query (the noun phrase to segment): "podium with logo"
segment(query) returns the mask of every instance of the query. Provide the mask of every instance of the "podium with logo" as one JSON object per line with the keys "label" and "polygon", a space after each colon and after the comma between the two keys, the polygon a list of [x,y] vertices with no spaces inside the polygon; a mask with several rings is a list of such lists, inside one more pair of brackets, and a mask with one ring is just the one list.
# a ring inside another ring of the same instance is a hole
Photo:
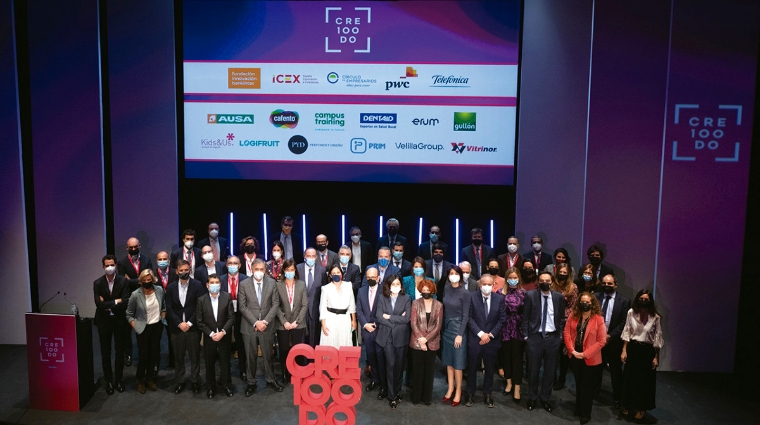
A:
{"label": "podium with logo", "polygon": [[26,322],[30,409],[78,411],[85,405],[94,394],[95,388],[93,361],[92,319],[69,315],[26,313]]}

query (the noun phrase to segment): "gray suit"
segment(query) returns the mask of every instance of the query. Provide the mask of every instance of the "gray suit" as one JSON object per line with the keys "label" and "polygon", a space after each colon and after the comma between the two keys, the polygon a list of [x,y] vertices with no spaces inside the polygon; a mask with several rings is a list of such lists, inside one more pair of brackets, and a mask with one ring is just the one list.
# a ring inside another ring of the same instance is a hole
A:
{"label": "gray suit", "polygon": [[306,287],[308,300],[308,306],[306,318],[308,342],[313,348],[319,342],[321,329],[319,307],[321,296],[321,289],[327,282],[326,271],[317,260],[313,270],[313,281],[310,287],[308,283],[308,267],[304,262],[296,265],[298,276],[306,283]]}
{"label": "gray suit", "polygon": [[[146,299],[142,288],[139,288],[131,293],[126,313],[127,323],[135,322],[135,332],[140,335],[144,330],[147,324],[147,318]],[[165,313],[166,309],[164,299],[165,294],[163,288],[157,285],[153,285],[158,303],[161,307],[160,309],[161,313]]]}
{"label": "gray suit", "polygon": [[[241,326],[247,357],[247,379],[249,385],[255,385],[257,369],[257,347],[261,348],[266,382],[275,382],[275,378],[272,361],[272,351],[275,325],[274,321],[279,309],[279,297],[275,293],[276,282],[268,276],[264,276],[261,289],[262,295],[261,300],[258,299],[256,286],[253,277],[249,277],[240,283],[238,291],[238,308],[241,312],[243,317]],[[254,327],[255,323],[261,320],[265,321],[267,326],[264,332],[257,331]]]}

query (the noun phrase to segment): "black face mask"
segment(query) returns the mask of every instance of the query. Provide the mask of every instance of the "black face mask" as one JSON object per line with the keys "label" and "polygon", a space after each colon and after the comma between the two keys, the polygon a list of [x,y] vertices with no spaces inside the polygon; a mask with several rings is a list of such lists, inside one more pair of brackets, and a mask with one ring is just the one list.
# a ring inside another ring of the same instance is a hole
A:
{"label": "black face mask", "polygon": [[603,289],[606,294],[611,294],[615,292],[615,288],[612,286],[604,286],[604,288]]}
{"label": "black face mask", "polygon": [[534,270],[523,270],[522,273],[523,278],[528,281],[532,281],[535,276],[535,274]]}
{"label": "black face mask", "polygon": [[562,275],[560,274],[556,277],[559,282],[564,282],[568,277],[568,275]]}
{"label": "black face mask", "polygon": [[601,263],[602,259],[598,257],[593,257],[589,258],[589,261],[592,265],[597,266]]}
{"label": "black face mask", "polygon": [[434,253],[433,258],[436,263],[440,263],[442,261],[443,257],[443,255],[441,254],[435,254]]}
{"label": "black face mask", "polygon": [[323,251],[327,249],[327,245],[325,244],[318,244],[317,243],[316,248],[319,251]]}
{"label": "black face mask", "polygon": [[244,247],[244,251],[248,254],[250,254],[254,253],[255,249],[255,246],[251,245],[249,245]]}
{"label": "black face mask", "polygon": [[141,285],[144,289],[151,289],[153,287],[153,283],[151,282],[142,282]]}
{"label": "black face mask", "polygon": [[432,293],[421,293],[422,298],[426,300],[431,299],[432,299],[433,295]]}
{"label": "black face mask", "polygon": [[579,304],[579,308],[582,312],[586,312],[590,311],[592,306],[590,303],[585,303],[585,302]]}
{"label": "black face mask", "polygon": [[139,248],[136,248],[132,249],[128,249],[128,252],[130,256],[134,256],[138,255],[140,251]]}
{"label": "black face mask", "polygon": [[640,299],[638,303],[640,308],[649,308],[651,304],[652,303],[648,300],[644,300]]}
{"label": "black face mask", "polygon": [[541,290],[545,292],[550,290],[550,284],[546,283],[539,283],[539,286]]}
{"label": "black face mask", "polygon": [[373,287],[377,285],[377,280],[375,279],[367,279],[367,282],[370,287]]}
{"label": "black face mask", "polygon": [[472,241],[471,241],[473,246],[478,247],[482,244],[482,240],[480,239],[472,239]]}
{"label": "black face mask", "polygon": [[178,274],[178,277],[182,280],[186,280],[190,277],[190,273],[188,272],[184,273]]}
{"label": "black face mask", "polygon": [[387,229],[387,231],[389,236],[395,236],[397,233],[397,228],[393,227],[391,227]]}
{"label": "black face mask", "polygon": [[499,274],[499,270],[498,268],[494,268],[490,267],[488,270],[489,274],[496,276]]}

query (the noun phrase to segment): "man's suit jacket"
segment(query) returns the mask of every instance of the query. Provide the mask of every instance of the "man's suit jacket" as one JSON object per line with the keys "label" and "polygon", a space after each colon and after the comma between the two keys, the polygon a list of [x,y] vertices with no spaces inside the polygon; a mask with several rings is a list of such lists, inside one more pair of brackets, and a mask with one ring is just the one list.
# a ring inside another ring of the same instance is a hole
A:
{"label": "man's suit jacket", "polygon": [[[390,297],[386,297],[381,294],[376,295],[376,299],[380,299],[377,304],[377,311],[376,316],[377,328],[376,343],[384,347],[391,338],[393,347],[402,347],[409,344],[411,331],[409,322],[411,315],[411,297],[408,295],[403,295],[399,294],[393,309]],[[390,314],[390,319],[384,319],[383,314]]]}
{"label": "man's suit jacket", "polygon": [[[369,303],[369,291],[370,287],[368,285],[360,288],[357,295],[356,308],[357,319],[362,330],[362,335],[369,334],[369,332],[364,329],[364,325],[368,323],[376,323],[376,317],[378,301],[382,296],[382,288],[379,284],[375,286],[375,296],[374,303],[371,310]],[[376,334],[377,329],[375,331]]]}
{"label": "man's suit jacket", "polygon": [[[631,307],[631,301],[619,292],[616,292],[610,320],[609,328],[607,333],[610,337],[610,341],[616,340],[620,340],[622,332],[626,322],[627,314]],[[606,295],[604,292],[596,292],[596,296],[600,304],[600,308],[603,306]]]}
{"label": "man's suit jacket", "polygon": [[[426,260],[432,260],[431,246],[432,244],[429,240],[419,245],[417,253],[417,256],[419,256]],[[448,244],[439,240],[437,243],[443,246],[444,250],[444,260],[451,260],[451,255]]]}
{"label": "man's suit jacket", "polygon": [[217,295],[218,299],[218,303],[217,318],[214,317],[213,307],[211,303],[211,295],[207,293],[198,299],[196,308],[198,321],[197,326],[203,335],[208,336],[213,332],[218,332],[225,331],[225,335],[221,341],[228,341],[231,339],[232,329],[234,322],[234,316],[231,296],[229,293],[221,292]]}
{"label": "man's suit jacket", "polygon": [[600,272],[598,278],[601,283],[603,277],[609,274],[615,275],[613,269],[609,266],[603,263],[601,263],[599,267],[600,267]]}
{"label": "man's suit jacket", "polygon": [[[507,269],[509,268],[507,258],[509,254],[505,253],[497,256],[497,260],[499,264],[500,274],[503,276]],[[516,261],[514,267],[518,268],[518,270],[522,270],[522,261],[523,257],[518,252]]]}
{"label": "man's suit jacket", "polygon": [[[167,285],[172,282],[179,280],[178,276],[175,269],[172,267],[170,265],[167,269],[166,273],[168,274]],[[153,270],[156,275],[158,279],[158,283],[159,283],[163,286],[163,282],[160,275],[158,267],[157,267],[153,269]],[[166,289],[166,287],[163,288]]]}
{"label": "man's suit jacket", "polygon": [[[199,281],[205,286],[208,281],[209,274],[206,266],[205,262],[196,268],[194,278]],[[214,264],[215,270],[215,274],[219,277],[226,273],[225,263],[217,260]]]}
{"label": "man's suit jacket", "polygon": [[[526,292],[524,299],[523,319],[521,328],[524,338],[532,334],[541,332],[542,312],[542,293],[540,289],[535,289]],[[556,291],[551,291],[551,299],[553,304],[555,329],[561,337],[564,331],[565,317],[565,300],[564,295]]]}
{"label": "man's suit jacket", "polygon": [[[182,259],[186,259],[183,246],[180,249],[171,253],[170,258],[170,262],[169,266],[176,269],[176,264],[177,260]],[[194,262],[191,266],[191,274],[194,274],[194,270],[193,267],[197,268],[199,265],[203,265],[204,261],[202,258],[201,249],[194,246],[193,250],[194,258]]]}
{"label": "man's suit jacket", "polygon": [[197,300],[203,295],[208,293],[204,284],[197,280],[190,278],[188,284],[185,305],[183,306],[180,301],[179,290],[180,281],[173,282],[167,286],[166,295],[166,305],[168,328],[169,332],[174,333],[182,332],[178,327],[183,321],[183,314],[184,312],[185,322],[190,322],[193,324],[188,331],[198,331],[196,314]]}
{"label": "man's suit jacket", "polygon": [[523,254],[522,253],[522,257],[526,260],[530,260],[533,264],[535,269],[538,273],[544,269],[547,265],[553,264],[553,259],[551,255],[547,253],[542,251],[540,257],[540,264],[535,264],[535,254],[532,250]]}
{"label": "man's suit jacket", "polygon": [[238,291],[238,307],[242,314],[244,322],[241,327],[241,334],[253,335],[255,331],[254,324],[261,319],[267,322],[267,327],[265,332],[273,332],[276,326],[273,322],[275,320],[279,306],[279,297],[275,295],[276,282],[268,276],[264,276],[262,280],[262,300],[258,300],[257,293],[253,277],[249,277],[240,283]]}
{"label": "man's suit jacket", "polygon": [[488,265],[488,260],[494,256],[493,249],[484,243],[480,245],[481,253],[481,266],[480,270],[477,270],[477,262],[472,244],[464,247],[461,252],[461,260],[467,260],[471,265],[471,273],[475,278],[479,279],[482,274],[487,273]]}
{"label": "man's suit jacket", "polygon": [[[135,322],[135,331],[137,334],[141,334],[147,325],[147,309],[146,298],[142,288],[139,288],[131,293],[126,312],[127,323]],[[160,307],[160,312],[166,312],[165,297],[165,293],[163,289],[160,285],[154,285],[153,287],[155,291],[156,298]]]}
{"label": "man's suit jacket", "polygon": [[443,300],[443,289],[448,281],[448,275],[452,264],[445,260],[441,261],[441,272],[438,280],[434,280],[433,260],[426,260],[426,273],[430,279],[436,283],[437,293],[437,299],[441,301]]}
{"label": "man's suit jacket", "polygon": [[284,323],[289,322],[297,322],[296,329],[302,329],[306,328],[306,316],[308,308],[308,295],[307,297],[305,282],[301,280],[295,280],[293,292],[293,306],[291,310],[289,301],[287,288],[285,282],[278,282],[276,286],[276,292],[275,296],[279,297],[279,308],[277,312],[277,330],[285,330]]}
{"label": "man's suit jacket", "polygon": [[[217,240],[219,244],[219,261],[226,262],[226,260],[229,255],[230,250],[229,249],[229,242],[226,238],[218,237]],[[203,239],[198,243],[198,247],[202,249],[205,246],[211,246],[211,242],[209,237]]]}
{"label": "man's suit jacket", "polygon": [[[128,256],[125,256],[117,262],[117,274],[126,277],[131,291],[130,292],[140,287],[138,279],[138,274],[132,265]],[[147,269],[153,269],[153,264],[150,258],[142,254],[138,254],[139,266],[139,271],[141,272]]]}
{"label": "man's suit jacket", "polygon": [[[373,250],[371,245],[368,241],[360,240],[360,256],[361,264],[360,271],[363,273],[367,266],[375,261],[377,257],[377,250]],[[353,249],[352,251],[350,262],[353,263]],[[353,248],[352,242],[349,247]]]}
{"label": "man's suit jacket", "polygon": [[467,287],[468,291],[472,292],[480,290],[479,289],[479,285],[478,280],[477,280],[471,276],[470,276],[467,281]]}
{"label": "man's suit jacket", "polygon": [[[303,255],[303,239],[301,234],[291,231],[290,236],[291,241],[292,245],[293,254],[293,258],[296,264],[303,263],[304,260]],[[275,241],[281,241],[282,232],[281,228],[278,228],[269,234],[274,236],[271,240],[270,245]],[[283,253],[283,260],[287,259],[285,257],[285,253]],[[297,224],[294,220],[294,226]],[[271,247],[267,247],[268,250]]]}
{"label": "man's suit jacket", "polygon": [[491,297],[488,316],[486,316],[484,308],[482,292],[479,291],[471,293],[471,301],[468,328],[469,335],[468,340],[468,345],[473,346],[478,346],[481,338],[477,335],[480,331],[491,334],[495,337],[483,347],[496,350],[501,346],[501,331],[506,321],[506,308],[504,302],[504,296],[496,292],[492,292],[489,297]]}
{"label": "man's suit jacket", "polygon": [[[229,274],[226,273],[220,276],[221,291],[229,293],[230,292],[229,287]],[[239,291],[240,283],[249,277],[241,272],[239,272],[237,276],[238,278],[238,289]]]}
{"label": "man's suit jacket", "polygon": [[[331,250],[327,249],[326,254],[327,258],[326,259],[325,269],[329,274],[329,270],[336,264],[339,264],[338,254]],[[322,265],[322,253],[317,250],[317,257],[316,261]]]}
{"label": "man's suit jacket", "polygon": [[[362,282],[362,278],[361,271],[358,266],[354,264],[350,262],[345,266],[346,270],[343,274],[343,281],[352,282],[352,286],[354,291],[358,290],[360,287]],[[340,267],[342,266],[339,262],[338,265]]]}
{"label": "man's suit jacket", "polygon": [[[391,263],[390,262],[385,271],[382,276],[378,275],[378,287],[381,288],[382,286],[382,282],[384,279],[386,277],[393,274],[401,274],[400,270]],[[366,268],[365,271],[365,276],[362,280],[362,287],[367,286],[366,275]],[[373,267],[378,269],[378,273],[380,270],[379,264],[373,264],[367,267]]]}
{"label": "man's suit jacket", "polygon": [[[96,326],[102,326],[106,324],[112,312],[116,319],[122,322],[126,321],[125,315],[131,292],[128,282],[123,276],[114,275],[113,291],[109,290],[107,277],[104,275],[94,281],[93,286],[94,299],[96,307],[94,322]],[[115,299],[121,299],[120,304],[115,304]],[[99,301],[101,296],[104,301]]]}
{"label": "man's suit jacket", "polygon": [[307,278],[308,280],[307,272],[308,268],[304,262],[296,265],[298,275],[307,285],[308,308],[307,315],[307,321],[313,324],[319,322],[319,306],[321,298],[321,289],[327,282],[326,271],[319,263],[315,263],[313,274],[314,281],[309,288]]}
{"label": "man's suit jacket", "polygon": [[[375,252],[379,251],[380,248],[384,246],[388,247],[391,251],[392,254],[393,248],[389,241],[389,237],[386,233],[386,235],[381,237],[377,242]],[[407,238],[401,235],[397,234],[395,237],[395,241],[401,242],[404,246],[405,255],[409,255],[410,250],[407,249]]]}
{"label": "man's suit jacket", "polygon": [[[403,258],[401,262],[400,273],[402,277],[411,276],[413,273],[413,266],[411,262]],[[390,262],[395,266],[395,259]]]}

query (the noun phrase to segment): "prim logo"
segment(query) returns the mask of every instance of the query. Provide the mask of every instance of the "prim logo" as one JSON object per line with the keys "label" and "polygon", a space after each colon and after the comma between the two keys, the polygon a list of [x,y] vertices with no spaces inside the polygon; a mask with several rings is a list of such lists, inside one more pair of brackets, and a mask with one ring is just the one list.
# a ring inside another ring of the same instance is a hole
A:
{"label": "prim logo", "polygon": [[352,10],[348,8],[344,12],[343,7],[325,7],[325,21],[327,25],[336,25],[330,29],[325,39],[325,52],[330,53],[341,53],[345,45],[353,46],[353,53],[370,53],[371,49],[370,40],[369,36],[363,37],[360,33],[362,27],[371,24],[371,7],[354,7]]}
{"label": "prim logo", "polygon": [[294,111],[286,111],[281,109],[277,109],[271,113],[269,121],[273,125],[278,128],[285,128],[292,129],[297,127],[299,120],[299,114]]}

